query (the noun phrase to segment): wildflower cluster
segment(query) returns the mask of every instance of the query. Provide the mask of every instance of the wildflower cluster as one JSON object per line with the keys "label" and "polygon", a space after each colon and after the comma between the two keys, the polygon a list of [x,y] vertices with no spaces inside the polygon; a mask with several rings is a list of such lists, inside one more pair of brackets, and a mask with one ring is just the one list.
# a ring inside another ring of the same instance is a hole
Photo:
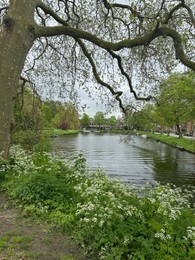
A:
{"label": "wildflower cluster", "polygon": [[149,189],[147,186],[143,188],[144,192],[146,191],[147,196],[148,196],[147,200],[152,204],[156,206],[155,207],[156,212],[170,219],[176,220],[181,214],[183,209],[185,208],[189,208],[191,207],[190,202],[193,198],[194,196],[194,190],[190,191],[186,189],[182,189],[181,187],[177,187],[173,185],[168,184],[165,186],[159,186],[153,189]]}
{"label": "wildflower cluster", "polygon": [[192,226],[188,226],[187,229],[187,239],[185,236],[184,239],[189,240],[190,240],[194,248],[195,248],[195,226],[190,227]]}
{"label": "wildflower cluster", "polygon": [[164,229],[161,229],[160,232],[155,234],[155,238],[159,238],[163,240],[167,240],[172,238],[171,237],[170,235],[166,233]]}
{"label": "wildflower cluster", "polygon": [[32,159],[33,155],[25,150],[23,150],[21,146],[17,145],[15,145],[10,148],[10,152],[9,167],[10,168],[6,169],[14,173],[21,174],[28,174],[32,171],[35,170],[35,166]]}
{"label": "wildflower cluster", "polygon": [[127,187],[117,181],[106,177],[104,173],[100,171],[92,172],[86,169],[86,162],[81,154],[69,164],[49,155],[43,154],[28,154],[17,147],[13,147],[11,152],[10,161],[7,167],[11,172],[15,171],[20,174],[12,174],[11,180],[5,185],[9,194],[23,209],[24,214],[28,215],[33,213],[50,219],[54,226],[62,227],[65,230],[71,231],[85,248],[87,252],[95,255],[97,259],[195,259],[195,217],[193,211],[190,206],[189,200],[192,196],[192,193],[169,185],[165,186],[159,186],[153,189],[146,187],[141,191],[137,192],[133,187]]}
{"label": "wildflower cluster", "polygon": [[[133,216],[138,219],[143,217],[141,213],[135,205],[129,204],[129,194],[119,182],[111,180],[104,175],[100,174],[93,174],[90,179],[86,179],[84,183],[80,183],[74,187],[75,191],[80,193],[80,196],[83,202],[77,204],[77,210],[75,214],[77,216],[79,216],[79,221],[84,222],[90,222],[90,225],[98,225],[100,228],[104,225],[109,225],[112,221],[113,218],[118,219],[118,221],[123,221],[129,217]],[[109,188],[112,187],[112,190]]]}

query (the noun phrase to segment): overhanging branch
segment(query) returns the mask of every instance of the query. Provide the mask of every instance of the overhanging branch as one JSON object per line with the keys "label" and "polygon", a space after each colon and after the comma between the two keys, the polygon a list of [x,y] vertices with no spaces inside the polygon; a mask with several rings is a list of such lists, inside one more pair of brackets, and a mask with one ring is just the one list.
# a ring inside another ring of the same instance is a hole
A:
{"label": "overhanging branch", "polygon": [[103,81],[100,77],[97,71],[97,69],[92,57],[91,58],[91,54],[88,51],[84,43],[79,39],[75,39],[77,43],[78,43],[81,48],[83,52],[83,53],[88,60],[92,68],[93,72],[93,74],[97,82],[108,89],[118,102],[119,104],[119,106],[124,113],[126,113],[126,110],[124,106],[120,97],[123,93],[122,91],[115,91],[111,85]]}
{"label": "overhanging branch", "polygon": [[151,43],[155,39],[161,36],[166,37],[171,37],[174,43],[175,50],[176,54],[176,58],[180,60],[183,64],[195,71],[195,62],[191,60],[185,55],[180,34],[173,29],[163,26],[162,27],[158,26],[153,30],[147,33],[143,36],[132,39],[127,39],[117,42],[113,42],[105,41],[92,34],[91,33],[68,26],[63,26],[45,27],[37,26],[35,32],[37,38],[45,36],[46,37],[61,35],[65,35],[73,37],[75,39],[84,39],[106,50],[118,51],[124,48],[131,48],[139,46],[145,46]]}

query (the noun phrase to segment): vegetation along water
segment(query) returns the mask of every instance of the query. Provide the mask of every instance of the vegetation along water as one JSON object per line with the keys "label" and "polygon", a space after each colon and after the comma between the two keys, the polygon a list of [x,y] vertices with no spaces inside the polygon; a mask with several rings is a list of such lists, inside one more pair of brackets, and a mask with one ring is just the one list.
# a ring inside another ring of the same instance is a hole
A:
{"label": "vegetation along water", "polygon": [[68,165],[64,160],[59,159],[44,153],[28,153],[17,146],[12,146],[9,161],[1,160],[0,168],[1,178],[1,189],[4,189],[8,195],[23,211],[26,216],[37,216],[49,221],[54,226],[59,228],[73,237],[77,242],[83,246],[87,254],[93,256],[97,259],[165,259],[194,259],[195,255],[195,219],[192,198],[194,194],[194,190],[184,189],[170,185],[153,187],[149,186],[142,187],[139,194],[132,186],[126,187],[118,181],[110,179],[103,174],[101,170],[89,171],[86,166],[86,162],[82,155],[77,156],[72,163]]}

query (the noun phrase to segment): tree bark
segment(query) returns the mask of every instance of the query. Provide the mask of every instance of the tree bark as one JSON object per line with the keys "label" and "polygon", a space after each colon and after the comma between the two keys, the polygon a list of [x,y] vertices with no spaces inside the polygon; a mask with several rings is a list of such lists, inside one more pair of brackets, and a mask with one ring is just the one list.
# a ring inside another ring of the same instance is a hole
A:
{"label": "tree bark", "polygon": [[34,0],[12,0],[9,9],[7,13],[4,17],[3,26],[0,30],[0,98],[0,152],[3,158],[7,159],[9,150],[10,142],[11,131],[13,130],[14,122],[13,110],[14,106],[14,102],[17,88],[19,83],[19,79],[28,53],[32,45],[35,38],[33,33],[34,13]]}
{"label": "tree bark", "polygon": [[179,124],[176,124],[177,133],[179,134],[179,138],[182,138],[183,137],[181,129]]}

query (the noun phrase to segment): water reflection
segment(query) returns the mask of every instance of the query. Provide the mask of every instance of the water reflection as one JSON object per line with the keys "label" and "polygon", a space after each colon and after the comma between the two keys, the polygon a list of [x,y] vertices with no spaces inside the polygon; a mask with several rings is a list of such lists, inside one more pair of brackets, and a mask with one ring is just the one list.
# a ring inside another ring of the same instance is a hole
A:
{"label": "water reflection", "polygon": [[82,152],[86,158],[88,166],[94,169],[99,167],[104,168],[109,176],[116,178],[128,183],[130,182],[139,185],[145,184],[147,181],[155,180],[163,184],[168,183],[172,183],[178,185],[188,184],[189,185],[195,185],[195,154],[189,153],[172,147],[150,139],[138,137],[134,137],[127,140],[127,138],[122,138],[119,135],[109,134],[91,133],[85,134],[80,133],[79,135],[55,138],[52,142],[54,149],[60,150],[63,158],[66,160]]}

